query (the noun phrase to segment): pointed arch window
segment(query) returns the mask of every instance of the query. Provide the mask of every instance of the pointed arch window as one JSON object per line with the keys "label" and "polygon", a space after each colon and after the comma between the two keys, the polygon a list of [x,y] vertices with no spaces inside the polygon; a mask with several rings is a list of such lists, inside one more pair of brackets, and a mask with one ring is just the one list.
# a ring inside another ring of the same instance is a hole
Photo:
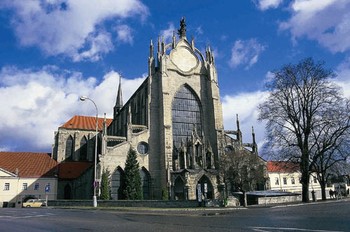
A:
{"label": "pointed arch window", "polygon": [[72,160],[74,150],[73,147],[74,143],[73,138],[72,136],[69,136],[66,142],[65,158],[67,160]]}
{"label": "pointed arch window", "polygon": [[195,127],[199,136],[202,136],[202,124],[201,107],[199,99],[195,94],[190,88],[189,86],[183,85],[177,92],[174,97],[172,105],[172,120],[173,136],[174,144],[177,148],[181,146],[181,141],[186,141],[190,136],[194,128]]}

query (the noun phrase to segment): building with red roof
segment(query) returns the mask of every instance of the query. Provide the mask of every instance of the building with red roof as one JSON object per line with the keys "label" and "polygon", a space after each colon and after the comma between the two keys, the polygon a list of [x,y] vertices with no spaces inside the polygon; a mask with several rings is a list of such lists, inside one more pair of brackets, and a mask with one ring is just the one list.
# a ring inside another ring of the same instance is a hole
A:
{"label": "building with red roof", "polygon": [[[53,158],[59,162],[66,161],[84,161],[93,162],[94,158],[94,151],[96,131],[96,117],[75,115],[70,119],[58,128],[58,130],[55,134],[55,140],[53,152]],[[112,119],[102,118],[98,118],[97,122],[98,126],[98,132],[102,132],[103,128],[107,128],[112,121]],[[99,146],[101,145],[101,141],[99,141]],[[99,151],[101,148],[99,147]]]}
{"label": "building with red roof", "polygon": [[[59,162],[58,173],[59,180],[57,194],[57,199],[91,199],[93,192],[93,169],[96,138],[96,117],[76,115],[70,119],[58,128],[58,130],[55,134],[55,139],[52,158]],[[111,123],[112,119],[102,118],[97,118],[98,142],[98,152],[101,153],[101,132]]]}
{"label": "building with red roof", "polygon": [[51,154],[47,153],[19,152],[0,152],[0,207],[15,206],[20,208],[21,203],[31,198],[40,198],[52,200],[57,199],[58,171],[58,165],[57,161],[51,158]]}
{"label": "building with red roof", "polygon": [[[301,177],[300,167],[299,163],[288,161],[267,161],[267,170],[269,178],[268,185],[270,190],[283,191],[297,193],[302,193],[302,184],[300,183]],[[321,188],[315,173],[311,173],[310,183],[309,187],[310,197],[311,199],[311,192],[314,191],[317,199],[321,199]],[[327,188],[327,193],[331,188]]]}

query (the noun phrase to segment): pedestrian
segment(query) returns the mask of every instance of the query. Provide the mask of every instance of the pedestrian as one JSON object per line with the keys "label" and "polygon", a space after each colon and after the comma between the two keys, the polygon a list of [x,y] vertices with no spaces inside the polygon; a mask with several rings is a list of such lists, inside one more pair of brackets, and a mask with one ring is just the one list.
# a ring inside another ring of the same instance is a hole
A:
{"label": "pedestrian", "polygon": [[316,200],[315,191],[313,190],[311,191],[313,202],[317,201]]}
{"label": "pedestrian", "polygon": [[329,192],[330,199],[334,198],[333,197],[334,192],[332,191],[334,190],[330,189]]}

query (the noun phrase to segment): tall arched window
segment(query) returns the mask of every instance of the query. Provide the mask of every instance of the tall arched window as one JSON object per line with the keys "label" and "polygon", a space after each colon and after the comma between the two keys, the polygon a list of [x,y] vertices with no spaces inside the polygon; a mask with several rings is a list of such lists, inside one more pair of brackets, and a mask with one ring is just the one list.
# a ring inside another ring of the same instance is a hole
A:
{"label": "tall arched window", "polygon": [[72,160],[73,156],[74,149],[73,145],[74,145],[73,137],[71,136],[69,136],[66,142],[65,158],[65,160]]}
{"label": "tall arched window", "polygon": [[113,200],[118,200],[125,199],[125,196],[124,191],[126,187],[125,184],[125,176],[124,172],[120,166],[118,166],[116,170],[112,173],[111,178],[111,196]]}
{"label": "tall arched window", "polygon": [[87,140],[85,136],[83,136],[80,142],[80,160],[82,161],[86,161],[87,159]]}
{"label": "tall arched window", "polygon": [[199,136],[202,136],[201,111],[200,102],[198,98],[194,93],[189,87],[184,85],[179,89],[175,95],[172,105],[172,120],[173,136],[174,144],[177,148],[180,147],[181,141],[184,141],[191,136],[194,125],[196,129]]}
{"label": "tall arched window", "polygon": [[140,175],[142,180],[143,199],[146,200],[150,199],[150,175],[147,169],[143,167],[142,168],[140,171]]}

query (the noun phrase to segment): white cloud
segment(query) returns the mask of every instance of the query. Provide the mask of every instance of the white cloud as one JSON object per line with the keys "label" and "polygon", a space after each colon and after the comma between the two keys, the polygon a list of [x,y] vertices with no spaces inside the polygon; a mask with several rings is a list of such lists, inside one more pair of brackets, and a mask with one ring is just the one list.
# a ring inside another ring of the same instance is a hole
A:
{"label": "white cloud", "polygon": [[[98,107],[100,118],[105,111],[108,117],[112,117],[113,107],[115,103],[119,78],[119,74],[113,71],[109,72],[104,76],[102,81],[99,84],[94,77],[84,78],[80,73],[61,70],[53,66],[48,66],[38,70],[33,70],[29,69],[21,70],[14,67],[5,67],[0,70],[0,103],[2,107],[2,112],[0,116],[0,150],[50,151],[51,145],[53,142],[54,131],[65,122],[75,115],[95,115],[95,108],[84,102],[79,102],[79,96],[86,95],[95,101]],[[144,80],[144,77],[131,80],[122,79],[124,103]]]}
{"label": "white cloud", "polygon": [[[100,118],[106,112],[108,118],[112,117],[119,81],[119,73],[113,71],[106,73],[99,83],[95,77],[83,77],[81,73],[62,70],[55,66],[46,66],[39,70],[25,69],[19,69],[15,67],[5,67],[0,70],[0,103],[2,107],[2,114],[0,114],[0,150],[10,150],[43,151],[50,152],[54,134],[58,127],[75,115],[95,115],[95,108],[88,102],[79,102],[79,96],[85,95],[93,99],[98,107]],[[236,129],[235,118],[238,113],[243,134],[243,142],[252,142],[251,129],[253,125],[259,147],[264,143],[264,124],[257,121],[258,113],[257,107],[266,97],[266,92],[253,92],[251,93],[244,93],[232,96],[225,95],[222,99],[225,129]],[[145,79],[144,76],[133,79],[122,79],[123,99],[125,103]]]}
{"label": "white cloud", "polygon": [[117,31],[117,36],[118,40],[123,42],[126,43],[132,44],[133,42],[132,30],[129,26],[125,25],[118,25],[116,29]]}
{"label": "white cloud", "polygon": [[276,8],[284,1],[282,0],[258,0],[254,1],[256,5],[259,9],[263,11],[267,10],[271,8]]}
{"label": "white cloud", "polygon": [[166,43],[168,43],[172,41],[173,34],[178,32],[177,31],[175,28],[173,23],[169,23],[168,26],[168,28],[160,31],[160,37],[163,38]]}
{"label": "white cloud", "polygon": [[292,15],[290,19],[284,22],[280,23],[280,29],[285,30],[289,30],[294,41],[305,36],[310,39],[318,41],[323,46],[330,50],[332,52],[344,52],[350,50],[350,1],[346,0],[325,0],[321,1],[317,0],[295,0],[290,6],[290,8]]}
{"label": "white cloud", "polygon": [[264,142],[265,132],[265,123],[258,121],[258,105],[267,99],[268,93],[266,92],[256,91],[258,92],[243,93],[236,95],[231,96],[227,95],[222,98],[223,111],[224,123],[225,129],[236,129],[236,116],[238,113],[240,124],[240,128],[242,132],[243,140],[244,143],[248,143],[252,142],[252,135],[251,137],[252,128],[253,126],[256,136],[256,142],[258,143],[258,147],[261,147]]}
{"label": "white cloud", "polygon": [[275,74],[273,72],[269,71],[268,71],[265,77],[264,82],[265,84],[271,82],[275,76]]}
{"label": "white cloud", "polygon": [[[13,10],[12,19],[12,26],[19,41],[22,46],[37,46],[47,55],[64,55],[73,58],[74,61],[87,60],[97,60],[102,55],[107,53],[113,49],[111,36],[102,29],[105,21],[113,19],[115,24],[119,21],[115,20],[138,16],[143,20],[148,14],[148,8],[138,0],[107,0],[103,1],[95,0],[64,0],[41,1],[37,0],[28,1],[16,0],[3,0],[0,4],[0,8],[7,8]],[[129,30],[129,34],[125,34],[121,39],[127,39],[130,43],[131,34],[131,30]]]}
{"label": "white cloud", "polygon": [[86,50],[79,53],[79,51],[75,52],[72,54],[73,58],[73,61],[79,61],[86,60],[97,61],[101,59],[101,55],[104,54],[108,53],[109,51],[113,49],[113,45],[111,41],[111,37],[109,33],[105,32],[101,32],[96,35],[92,35],[90,34],[86,39],[90,45],[90,47]]}
{"label": "white cloud", "polygon": [[231,53],[231,57],[229,63],[230,66],[234,68],[241,65],[245,65],[245,68],[248,69],[257,62],[261,53],[265,50],[265,46],[261,44],[255,39],[251,39],[247,40],[239,40],[235,41],[234,45],[232,48]]}
{"label": "white cloud", "polygon": [[349,57],[343,61],[335,70],[336,74],[337,72],[337,77],[335,78],[335,82],[340,86],[343,88],[343,92],[345,97],[350,98],[350,57]]}
{"label": "white cloud", "polygon": [[198,27],[197,27],[195,31],[197,35],[202,35],[204,33],[202,27],[200,26]]}

